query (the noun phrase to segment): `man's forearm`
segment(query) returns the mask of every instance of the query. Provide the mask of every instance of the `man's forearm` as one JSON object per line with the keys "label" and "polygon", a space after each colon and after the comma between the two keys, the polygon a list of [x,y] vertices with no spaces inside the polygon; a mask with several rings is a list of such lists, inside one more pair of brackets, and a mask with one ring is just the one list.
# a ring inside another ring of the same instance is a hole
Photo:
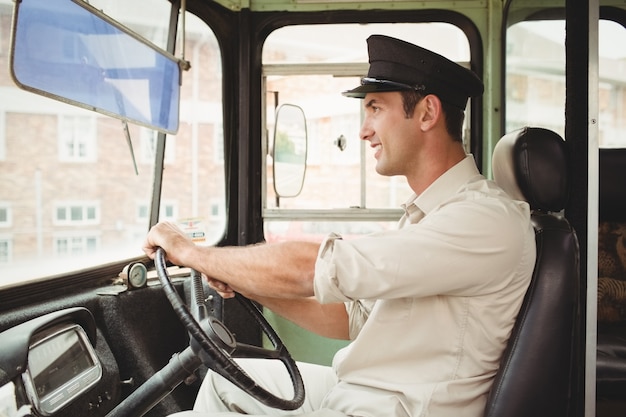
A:
{"label": "man's forearm", "polygon": [[254,299],[261,297],[270,298],[276,298],[299,299],[313,296],[313,281],[317,254],[320,244],[308,242],[285,242],[274,244],[261,244],[242,247],[196,247],[183,261],[189,266],[203,273],[208,277],[221,281],[227,284],[234,290]]}
{"label": "man's forearm", "polygon": [[322,336],[335,339],[345,340],[349,339],[348,317],[347,312],[343,303],[331,304],[321,304],[313,297],[302,299],[266,298],[259,298],[255,300],[278,315],[287,319],[305,329]]}

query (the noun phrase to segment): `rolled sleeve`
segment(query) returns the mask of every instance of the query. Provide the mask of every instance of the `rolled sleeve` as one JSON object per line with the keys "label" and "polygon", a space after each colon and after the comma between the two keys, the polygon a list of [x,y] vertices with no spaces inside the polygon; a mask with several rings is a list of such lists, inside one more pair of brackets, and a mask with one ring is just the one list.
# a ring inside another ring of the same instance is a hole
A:
{"label": "rolled sleeve", "polygon": [[341,236],[335,233],[330,233],[321,244],[315,266],[314,289],[315,296],[318,301],[325,304],[351,301],[351,299],[345,296],[340,289],[335,263],[333,261],[333,254],[336,241],[341,240]]}
{"label": "rolled sleeve", "polygon": [[398,299],[441,295],[462,296],[477,296],[501,290],[517,280],[515,271],[519,262],[526,262],[534,252],[524,252],[524,258],[520,258],[527,237],[535,237],[528,221],[529,214],[526,206],[496,198],[480,198],[473,201],[457,201],[451,200],[435,209],[419,223],[350,240],[342,240],[339,235],[331,233],[321,245],[316,264],[314,287],[316,298],[322,303],[333,303],[367,299]]}

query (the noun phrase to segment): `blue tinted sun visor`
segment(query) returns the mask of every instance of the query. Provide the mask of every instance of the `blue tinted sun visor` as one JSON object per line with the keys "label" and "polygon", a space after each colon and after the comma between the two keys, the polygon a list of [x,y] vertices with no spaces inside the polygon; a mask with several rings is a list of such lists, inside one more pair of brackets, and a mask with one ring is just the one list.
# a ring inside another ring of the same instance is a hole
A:
{"label": "blue tinted sun visor", "polygon": [[11,51],[11,74],[16,84],[21,88],[48,97],[167,133],[176,133],[179,125],[179,105],[181,61],[150,43],[81,0],[19,0],[15,6]]}

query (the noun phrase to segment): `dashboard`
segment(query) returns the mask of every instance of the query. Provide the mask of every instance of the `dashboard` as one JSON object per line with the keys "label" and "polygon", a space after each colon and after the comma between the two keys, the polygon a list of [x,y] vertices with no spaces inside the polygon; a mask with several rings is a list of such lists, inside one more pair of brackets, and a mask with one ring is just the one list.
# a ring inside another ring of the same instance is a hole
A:
{"label": "dashboard", "polygon": [[[87,288],[59,295],[52,293],[49,298],[33,303],[10,307],[3,303],[0,308],[0,417],[44,416],[49,417],[116,417],[136,416],[143,412],[147,416],[164,416],[192,408],[203,376],[207,369],[203,367],[190,376],[190,371],[176,369],[174,376],[187,379],[172,390],[171,375],[164,379],[160,372],[171,368],[172,358],[189,348],[189,335],[174,312],[160,285],[148,285],[136,291],[111,291],[119,286],[106,285],[102,287]],[[175,282],[176,290],[185,295],[191,294],[190,280],[183,277]],[[217,316],[223,317],[221,299],[206,304]],[[250,337],[244,341],[252,344],[256,340]],[[127,406],[129,398],[133,400],[132,407]]]}
{"label": "dashboard", "polygon": [[[76,307],[47,314],[17,325],[0,333],[0,415],[15,417],[32,415],[44,416],[65,415],[99,415],[105,412],[105,407],[100,408],[104,399],[111,400],[113,389],[108,387],[110,378],[95,349],[97,337],[95,323],[92,315],[86,308]],[[82,410],[77,409],[79,403]]]}
{"label": "dashboard", "polygon": [[27,370],[22,375],[26,393],[32,405],[43,415],[51,415],[78,397],[98,382],[102,377],[102,366],[85,332],[81,326],[71,323],[65,323],[54,327],[37,335],[37,339],[29,346],[28,363]]}

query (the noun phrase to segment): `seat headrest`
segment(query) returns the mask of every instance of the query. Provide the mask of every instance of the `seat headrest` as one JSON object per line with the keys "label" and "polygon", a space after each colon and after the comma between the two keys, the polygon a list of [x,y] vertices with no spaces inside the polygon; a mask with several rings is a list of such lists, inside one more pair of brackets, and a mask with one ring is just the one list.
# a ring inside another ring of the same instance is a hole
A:
{"label": "seat headrest", "polygon": [[564,140],[556,133],[548,129],[533,127],[526,127],[507,134],[500,139],[494,150],[492,163],[494,179],[499,186],[515,199],[527,201],[533,210],[557,212],[562,210],[565,206],[568,194],[567,161],[566,146]]}

